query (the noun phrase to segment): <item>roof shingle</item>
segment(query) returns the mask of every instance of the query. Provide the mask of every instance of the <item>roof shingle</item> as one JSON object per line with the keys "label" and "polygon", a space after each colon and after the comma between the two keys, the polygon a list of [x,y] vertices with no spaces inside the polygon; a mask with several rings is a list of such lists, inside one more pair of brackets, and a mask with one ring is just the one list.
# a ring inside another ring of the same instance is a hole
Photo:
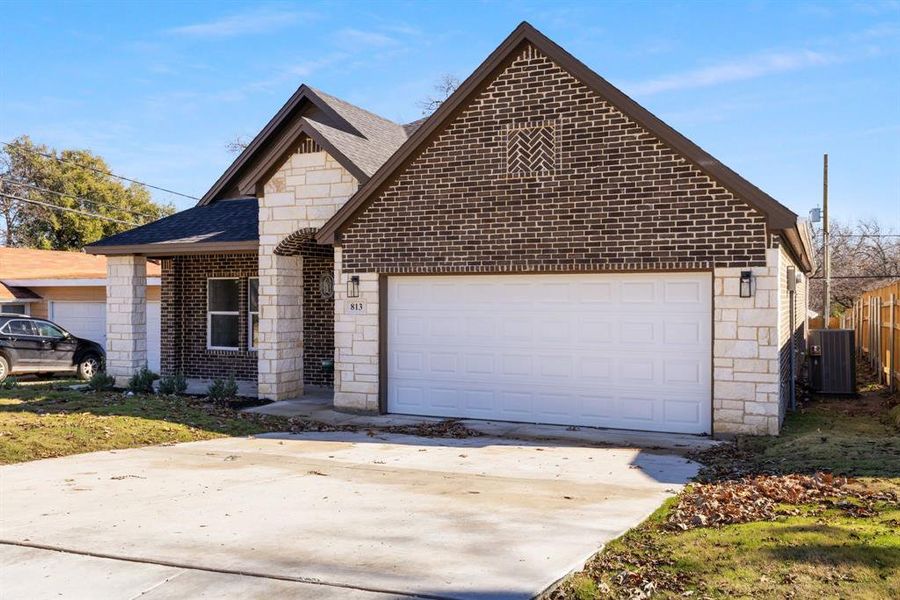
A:
{"label": "roof shingle", "polygon": [[106,238],[86,246],[86,250],[102,254],[103,249],[112,247],[156,244],[163,245],[177,245],[181,246],[258,241],[258,202],[256,198],[221,200],[212,204],[196,206],[146,225]]}

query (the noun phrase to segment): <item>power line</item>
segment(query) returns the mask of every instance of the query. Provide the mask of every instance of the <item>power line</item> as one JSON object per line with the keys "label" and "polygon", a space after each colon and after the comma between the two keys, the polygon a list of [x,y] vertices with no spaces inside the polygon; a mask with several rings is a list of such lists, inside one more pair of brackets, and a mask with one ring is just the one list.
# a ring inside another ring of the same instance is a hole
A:
{"label": "power line", "polygon": [[900,238],[900,234],[832,234],[832,237],[850,237],[873,238]]}
{"label": "power line", "polygon": [[101,174],[109,176],[157,190],[195,200],[199,200],[199,198],[169,189],[157,186],[99,169],[86,165],[81,164],[72,160],[60,157],[18,144],[14,144],[0,141],[0,143],[8,147],[22,150],[36,154],[57,161],[67,163]]}
{"label": "power line", "polygon": [[97,219],[109,221],[134,227],[138,224],[106,216],[93,214],[86,211],[47,203],[35,200],[14,196],[0,192],[0,197],[6,198],[12,200],[28,203],[56,210],[71,212]]}
{"label": "power line", "polygon": [[[831,279],[885,279],[900,278],[900,274],[890,274],[886,275],[876,275],[866,276],[862,275],[852,276],[832,276]],[[820,280],[825,278],[822,276],[817,276],[815,277],[808,278],[814,280]]]}
{"label": "power line", "polygon": [[5,182],[9,185],[25,187],[40,192],[53,194],[60,197],[73,199],[109,208],[111,208],[137,216],[155,218],[155,214],[145,213],[115,206],[107,203],[57,191],[27,183],[11,181],[0,176],[0,182]]}

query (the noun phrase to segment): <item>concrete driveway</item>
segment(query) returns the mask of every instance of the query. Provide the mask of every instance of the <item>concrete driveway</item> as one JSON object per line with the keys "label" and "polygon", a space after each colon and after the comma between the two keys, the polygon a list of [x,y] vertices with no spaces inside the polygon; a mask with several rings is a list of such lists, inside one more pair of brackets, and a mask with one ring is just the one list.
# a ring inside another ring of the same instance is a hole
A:
{"label": "concrete driveway", "polygon": [[696,465],[678,456],[623,449],[530,445],[521,441],[480,438],[452,440],[393,435],[334,433],[237,438],[75,456],[0,467],[2,526],[0,530],[0,585],[4,599],[75,598],[344,598],[377,599],[415,596],[466,599],[531,598],[581,564],[603,544],[644,519],[696,472]]}

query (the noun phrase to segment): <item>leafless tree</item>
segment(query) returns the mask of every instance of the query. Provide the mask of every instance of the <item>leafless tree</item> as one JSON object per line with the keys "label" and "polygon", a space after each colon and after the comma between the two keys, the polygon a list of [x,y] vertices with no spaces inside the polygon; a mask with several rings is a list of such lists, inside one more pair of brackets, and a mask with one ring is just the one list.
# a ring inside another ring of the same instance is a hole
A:
{"label": "leafless tree", "polygon": [[[840,314],[854,303],[863,291],[886,284],[900,275],[900,234],[884,226],[875,219],[859,220],[854,224],[838,221],[831,221],[831,253],[832,277],[831,290],[833,314]],[[820,228],[816,228],[813,233],[817,264],[816,270],[812,275],[809,304],[811,309],[821,313],[824,302],[823,242]]]}
{"label": "leafless tree", "polygon": [[438,80],[433,87],[435,93],[417,102],[417,104],[422,110],[422,115],[429,115],[435,111],[460,85],[460,80],[452,74],[444,73]]}
{"label": "leafless tree", "polygon": [[234,154],[238,154],[248,147],[250,142],[245,136],[239,135],[233,138],[230,142],[226,143],[225,147],[228,152]]}

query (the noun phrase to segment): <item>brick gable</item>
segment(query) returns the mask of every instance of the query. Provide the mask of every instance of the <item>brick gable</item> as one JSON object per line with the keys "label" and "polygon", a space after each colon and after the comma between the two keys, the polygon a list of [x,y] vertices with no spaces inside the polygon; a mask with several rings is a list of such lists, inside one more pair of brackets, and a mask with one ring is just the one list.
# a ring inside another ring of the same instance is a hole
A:
{"label": "brick gable", "polygon": [[[341,240],[345,273],[376,272],[552,271],[620,269],[673,269],[754,266],[765,265],[765,218],[530,45],[524,45],[507,66],[374,199],[344,232]],[[553,135],[542,139],[541,156],[553,156],[553,169],[509,168],[510,136],[526,127],[552,127]]]}

